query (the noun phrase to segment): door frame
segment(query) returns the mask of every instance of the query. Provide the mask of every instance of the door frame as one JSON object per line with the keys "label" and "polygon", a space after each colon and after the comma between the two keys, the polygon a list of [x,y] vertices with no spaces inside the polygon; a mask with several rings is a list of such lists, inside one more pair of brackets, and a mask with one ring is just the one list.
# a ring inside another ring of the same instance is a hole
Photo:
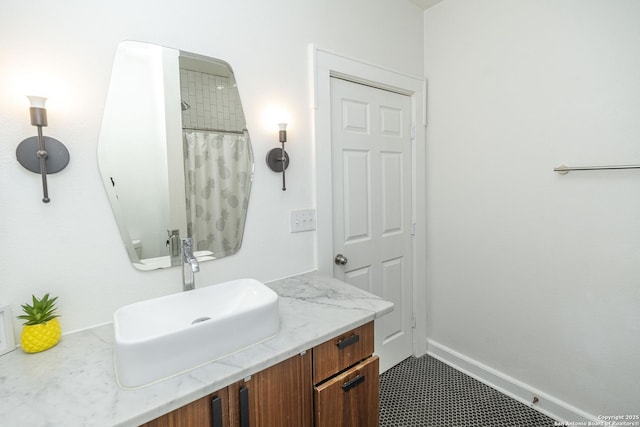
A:
{"label": "door frame", "polygon": [[316,259],[318,272],[333,276],[333,234],[331,172],[331,112],[330,107],[331,95],[330,78],[335,77],[409,96],[411,100],[411,123],[414,136],[412,140],[412,217],[415,224],[415,235],[413,241],[413,270],[412,274],[413,310],[414,327],[413,332],[413,354],[419,357],[427,352],[427,298],[425,262],[419,262],[426,259],[426,104],[427,82],[424,78],[398,72],[335,53],[310,45],[311,69],[313,73],[312,79],[313,123],[313,143],[315,147],[316,205],[317,215],[316,230]]}

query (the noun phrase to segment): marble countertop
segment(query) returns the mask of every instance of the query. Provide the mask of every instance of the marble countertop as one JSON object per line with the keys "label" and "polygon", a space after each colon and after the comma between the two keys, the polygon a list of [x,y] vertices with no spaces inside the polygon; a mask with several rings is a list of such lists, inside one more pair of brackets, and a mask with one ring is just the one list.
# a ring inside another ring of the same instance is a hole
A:
{"label": "marble countertop", "polygon": [[41,353],[29,355],[18,349],[0,357],[0,419],[2,425],[38,427],[43,426],[137,426],[262,370],[338,335],[392,311],[392,303],[333,278],[312,272],[266,284],[279,294],[281,329],[275,337],[242,351],[169,379],[134,390],[124,390],[117,385],[113,365],[113,328],[110,324],[63,336],[59,344],[51,349]]}

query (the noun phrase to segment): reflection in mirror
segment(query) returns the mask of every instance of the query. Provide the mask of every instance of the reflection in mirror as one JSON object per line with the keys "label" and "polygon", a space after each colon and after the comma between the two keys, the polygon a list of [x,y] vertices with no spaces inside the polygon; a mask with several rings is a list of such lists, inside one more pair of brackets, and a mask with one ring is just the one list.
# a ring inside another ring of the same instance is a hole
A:
{"label": "reflection in mirror", "polygon": [[119,44],[115,57],[99,140],[98,157],[101,175],[129,258],[137,269],[148,270],[179,265],[181,261],[179,243],[181,238],[193,237],[194,253],[200,262],[235,254],[241,246],[253,174],[253,154],[235,78],[231,67],[224,61],[145,43],[126,41]]}

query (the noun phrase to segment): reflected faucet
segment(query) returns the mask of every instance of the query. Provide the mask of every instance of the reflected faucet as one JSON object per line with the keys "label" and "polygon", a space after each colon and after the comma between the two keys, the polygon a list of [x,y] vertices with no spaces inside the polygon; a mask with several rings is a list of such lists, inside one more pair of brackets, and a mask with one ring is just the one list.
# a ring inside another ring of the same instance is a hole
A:
{"label": "reflected faucet", "polygon": [[181,255],[181,240],[179,234],[179,230],[167,230],[168,236],[167,240],[166,245],[169,249],[169,255],[171,263],[171,266],[176,266],[182,264]]}
{"label": "reflected faucet", "polygon": [[199,272],[200,267],[197,259],[193,254],[193,243],[192,238],[184,238],[181,245],[182,251],[182,261],[183,283],[183,291],[186,291],[195,289],[195,273]]}

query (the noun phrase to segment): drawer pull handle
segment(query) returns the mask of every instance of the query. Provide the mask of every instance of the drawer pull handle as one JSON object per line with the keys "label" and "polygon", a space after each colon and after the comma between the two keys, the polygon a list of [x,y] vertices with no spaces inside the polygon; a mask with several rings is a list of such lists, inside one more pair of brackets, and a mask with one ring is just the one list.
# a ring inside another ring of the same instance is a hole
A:
{"label": "drawer pull handle", "polygon": [[355,334],[350,337],[346,339],[343,340],[339,340],[336,344],[338,348],[342,350],[343,349],[358,342],[360,338],[359,335]]}
{"label": "drawer pull handle", "polygon": [[355,387],[361,383],[365,381],[365,376],[359,375],[354,378],[353,379],[346,382],[341,386],[344,392],[345,391],[346,392]]}
{"label": "drawer pull handle", "polygon": [[242,387],[239,392],[240,398],[240,427],[250,427],[250,420],[249,397],[249,389],[245,387]]}
{"label": "drawer pull handle", "polygon": [[212,422],[211,427],[222,427],[222,400],[217,396],[211,400],[212,408]]}

